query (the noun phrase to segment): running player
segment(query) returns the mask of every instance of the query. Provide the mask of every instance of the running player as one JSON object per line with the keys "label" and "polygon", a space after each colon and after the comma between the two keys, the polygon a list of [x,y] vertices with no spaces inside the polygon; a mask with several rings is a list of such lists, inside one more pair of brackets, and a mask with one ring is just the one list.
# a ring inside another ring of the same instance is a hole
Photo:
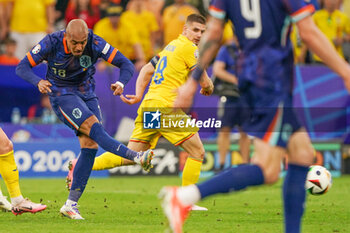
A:
{"label": "running player", "polygon": [[[145,96],[138,110],[138,115],[135,121],[135,127],[129,141],[128,148],[138,151],[155,147],[160,136],[164,137],[170,142],[176,146],[181,146],[189,155],[185,164],[182,176],[182,185],[184,186],[196,183],[199,179],[201,167],[205,151],[198,133],[198,129],[188,130],[174,129],[176,128],[167,129],[163,128],[157,129],[143,129],[143,113],[146,108],[155,110],[159,108],[163,115],[165,111],[170,111],[169,116],[173,108],[173,103],[177,95],[176,90],[187,81],[189,72],[193,70],[197,62],[197,46],[206,27],[205,25],[206,21],[203,16],[196,14],[188,15],[182,34],[178,38],[167,45],[161,52],[142,68],[138,77],[136,85],[136,94],[132,95],[120,96],[125,103],[132,104],[140,102],[143,96],[146,87],[152,78],[148,93]],[[93,170],[109,169],[117,166],[128,165],[131,161],[126,160],[107,152],[96,158],[94,163]],[[213,85],[206,73],[205,78],[201,83],[202,88],[201,93],[205,95],[210,95],[213,90]],[[205,207],[193,206],[193,210],[207,210]],[[181,115],[185,115],[182,111],[175,114]]]}
{"label": "running player", "polygon": [[20,188],[19,183],[19,174],[14,158],[13,144],[8,138],[2,129],[0,127],[0,173],[5,182],[7,188],[11,199],[11,205],[7,200],[0,190],[0,209],[7,211],[12,211],[13,214],[18,215],[23,213],[28,212],[34,213],[42,211],[46,209],[46,205],[41,204],[32,202],[27,198],[23,198]]}
{"label": "running player", "polygon": [[288,169],[283,186],[284,216],[285,233],[299,233],[301,229],[301,222],[304,210],[305,194],[304,186],[308,169],[313,160],[313,150],[309,136],[298,120],[292,108],[293,54],[288,34],[288,27],[291,22],[295,22],[299,30],[300,36],[310,49],[315,53],[344,80],[346,88],[350,91],[350,67],[336,52],[328,40],[317,28],[313,22],[311,15],[314,11],[314,6],[306,4],[304,0],[212,0],[210,10],[212,17],[208,24],[207,34],[203,38],[198,65],[192,76],[179,92],[178,98],[175,103],[175,107],[187,107],[193,98],[193,94],[196,89],[197,80],[201,78],[203,71],[208,65],[218,47],[222,33],[224,19],[229,18],[232,22],[243,53],[239,63],[239,87],[243,97],[250,104],[251,118],[242,126],[245,132],[256,132],[258,139],[254,140],[255,152],[251,164],[229,169],[201,184],[178,188],[174,187],[163,188],[160,195],[163,199],[163,207],[174,232],[182,232],[182,226],[188,212],[189,206],[206,197],[218,193],[225,193],[241,190],[253,185],[271,184],[277,181],[280,173],[281,155],[288,149]]}
{"label": "running player", "polygon": [[[37,86],[40,92],[49,94],[51,104],[58,118],[75,131],[78,137],[81,147],[81,151],[74,172],[74,180],[67,201],[62,207],[60,211],[63,215],[73,219],[83,219],[80,214],[77,207],[77,202],[81,196],[84,190],[90,175],[96,153],[99,145],[105,150],[115,153],[136,163],[141,165],[146,170],[150,169],[153,152],[150,150],[143,152],[137,152],[129,149],[125,146],[108,135],[104,129],[101,123],[102,118],[97,98],[94,92],[95,82],[93,78],[95,71],[94,65],[100,57],[114,65],[120,67],[120,76],[119,81],[111,85],[114,95],[118,95],[122,94],[124,86],[132,76],[134,68],[131,62],[120,53],[117,49],[112,47],[101,38],[88,29],[86,23],[82,20],[78,19],[70,21],[65,31],[59,31],[48,35],[43,39],[29,52],[25,56],[18,66],[16,70],[17,75]],[[46,79],[42,79],[34,74],[32,68],[46,59],[48,66]]]}

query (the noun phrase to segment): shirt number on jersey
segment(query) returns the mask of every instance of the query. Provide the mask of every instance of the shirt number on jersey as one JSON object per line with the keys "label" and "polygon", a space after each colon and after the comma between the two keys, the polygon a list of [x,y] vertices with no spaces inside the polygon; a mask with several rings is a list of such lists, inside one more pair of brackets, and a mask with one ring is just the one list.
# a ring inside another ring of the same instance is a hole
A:
{"label": "shirt number on jersey", "polygon": [[165,56],[161,58],[161,59],[158,63],[157,68],[155,72],[153,77],[155,78],[153,80],[155,84],[161,84],[164,79],[163,72],[167,65],[167,57]]}
{"label": "shirt number on jersey", "polygon": [[253,39],[257,38],[261,35],[262,29],[261,15],[260,6],[260,0],[240,0],[240,4],[242,16],[248,21],[252,21],[255,25],[252,27],[248,27],[244,29],[245,37],[248,39]]}
{"label": "shirt number on jersey", "polygon": [[62,69],[58,69],[54,67],[51,67],[55,75],[59,74],[58,75],[63,78],[66,77],[66,70]]}

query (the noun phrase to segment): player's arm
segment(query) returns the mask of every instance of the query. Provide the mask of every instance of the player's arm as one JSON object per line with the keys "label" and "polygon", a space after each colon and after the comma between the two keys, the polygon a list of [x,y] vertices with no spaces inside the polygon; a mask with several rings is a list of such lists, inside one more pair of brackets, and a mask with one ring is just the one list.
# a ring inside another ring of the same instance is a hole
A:
{"label": "player's arm", "polygon": [[[134,67],[130,60],[123,55],[120,51],[116,51],[115,53],[114,57],[115,56],[111,61],[107,59],[107,62],[109,62],[114,65],[120,68],[120,72],[119,79],[116,83],[110,85],[113,92],[113,95],[118,95],[122,94],[124,87],[129,81],[132,77],[134,72]],[[114,47],[115,52],[116,50]]]}
{"label": "player's arm", "polygon": [[[100,50],[101,54],[100,56],[106,61],[111,64],[119,68],[120,68],[120,72],[119,79],[116,83],[112,84],[111,85],[111,90],[113,91],[113,95],[120,95],[123,93],[124,87],[129,81],[132,77],[134,73],[134,67],[130,60],[127,58],[119,51],[108,43],[104,41],[105,40],[95,34],[94,37],[95,41],[97,41],[98,45],[96,45],[98,50]],[[104,45],[101,48],[100,45]]]}
{"label": "player's arm", "polygon": [[39,64],[46,59],[48,53],[50,53],[52,49],[52,43],[48,34],[44,39],[39,42],[31,51],[27,52],[26,56],[19,63],[16,68],[16,75],[36,86],[41,93],[46,93],[51,92],[51,88],[52,84],[47,80],[43,79],[38,76],[33,72],[32,68]]}
{"label": "player's arm", "polygon": [[226,69],[226,63],[222,61],[216,60],[213,65],[213,74],[218,78],[224,81],[232,83],[238,85],[238,81],[237,77],[233,74],[229,73]]}
{"label": "player's arm", "polygon": [[298,28],[301,38],[305,43],[315,54],[321,58],[324,63],[341,76],[344,81],[346,87],[349,92],[350,90],[350,69],[349,64],[347,64],[345,60],[340,57],[332,45],[322,32],[318,29],[311,17],[311,15],[297,22],[296,24]]}
{"label": "player's arm", "polygon": [[200,80],[200,84],[201,88],[200,92],[202,95],[209,96],[213,93],[214,89],[214,86],[212,81],[209,77],[206,71],[204,71],[204,72],[201,79]]}
{"label": "player's arm", "polygon": [[138,76],[136,83],[136,91],[135,89],[136,94],[134,95],[127,95],[125,96],[121,95],[120,97],[122,101],[128,104],[134,104],[140,102],[143,96],[145,90],[150,81],[153,74],[154,74],[155,68],[151,62],[150,62],[145,65],[142,68]]}

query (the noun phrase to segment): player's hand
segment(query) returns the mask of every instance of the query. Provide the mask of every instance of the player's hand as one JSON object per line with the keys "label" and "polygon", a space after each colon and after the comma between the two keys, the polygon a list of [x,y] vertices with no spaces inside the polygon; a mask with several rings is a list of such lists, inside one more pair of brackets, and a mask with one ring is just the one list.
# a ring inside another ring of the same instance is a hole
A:
{"label": "player's hand", "polygon": [[206,86],[202,86],[201,91],[200,89],[200,94],[204,95],[205,96],[209,96],[213,93],[214,89],[214,86],[212,81],[210,80],[212,79],[208,79],[207,83],[206,81]]}
{"label": "player's hand", "polygon": [[113,95],[121,95],[123,93],[124,89],[121,83],[119,82],[115,82],[117,83],[111,84],[111,90],[113,91]]}
{"label": "player's hand", "polygon": [[123,102],[131,105],[134,104],[135,104],[141,101],[141,97],[134,95],[121,95],[120,97]]}
{"label": "player's hand", "polygon": [[186,112],[192,105],[193,100],[195,93],[197,89],[197,82],[192,78],[190,78],[185,84],[178,89],[178,94],[176,99],[174,103],[174,108],[180,108],[184,110]]}
{"label": "player's hand", "polygon": [[50,87],[53,85],[47,80],[42,80],[44,79],[40,80],[37,86],[38,86],[38,90],[42,93],[44,94],[49,93],[51,93],[52,92]]}

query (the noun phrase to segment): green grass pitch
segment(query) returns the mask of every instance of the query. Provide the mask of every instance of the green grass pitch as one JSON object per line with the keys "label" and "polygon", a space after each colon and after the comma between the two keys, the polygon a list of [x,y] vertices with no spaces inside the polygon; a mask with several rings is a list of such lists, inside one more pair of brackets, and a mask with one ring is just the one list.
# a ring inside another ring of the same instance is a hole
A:
{"label": "green grass pitch", "polygon": [[[11,213],[0,212],[0,233],[6,233],[19,232],[24,233],[28,232],[33,233],[39,232],[52,233],[108,232],[123,233],[154,233],[163,232],[166,228],[166,220],[163,214],[157,194],[163,185],[179,185],[181,181],[179,177],[116,177],[112,178],[91,178],[84,194],[80,201],[80,211],[85,220],[81,221],[70,220],[59,215],[59,210],[69,194],[65,188],[64,179],[21,179],[20,182],[23,195],[29,197],[34,201],[41,201],[48,206],[44,212],[35,214],[26,213],[16,217]],[[283,232],[282,222],[284,217],[281,208],[281,181],[274,185],[254,188],[228,195],[216,195],[198,203],[208,208],[208,212],[192,212],[184,227],[184,232],[193,233],[277,233]],[[328,193],[322,196],[307,196],[307,208],[303,223],[303,233],[317,233],[350,232],[350,176],[344,176],[333,180],[333,186]],[[4,194],[6,190],[2,181],[1,186]]]}

